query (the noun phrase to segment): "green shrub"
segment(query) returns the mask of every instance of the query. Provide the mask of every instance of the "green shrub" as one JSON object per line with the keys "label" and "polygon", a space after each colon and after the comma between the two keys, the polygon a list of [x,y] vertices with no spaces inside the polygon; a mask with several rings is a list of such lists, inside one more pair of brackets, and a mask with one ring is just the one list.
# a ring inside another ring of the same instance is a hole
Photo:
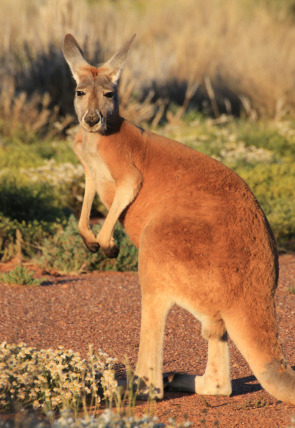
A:
{"label": "green shrub", "polygon": [[56,230],[56,225],[71,213],[70,209],[65,205],[63,206],[60,194],[58,199],[55,195],[57,191],[54,187],[48,185],[41,181],[35,183],[27,181],[25,177],[20,174],[16,175],[11,174],[10,177],[3,175],[0,179],[0,258],[4,261],[14,256],[16,252],[17,239],[16,235],[19,230],[22,242],[17,244],[21,245],[22,255],[31,257],[35,254],[44,238]]}
{"label": "green shrub", "polygon": [[60,226],[60,222],[47,222],[34,220],[30,222],[13,220],[0,214],[0,259],[4,262],[16,256],[17,251],[21,251],[23,256],[31,258],[35,255],[41,246],[45,238],[55,233]]}
{"label": "green shrub", "polygon": [[295,224],[295,206],[294,202],[295,170],[295,162],[286,162],[282,163],[276,163],[268,165],[264,164],[260,164],[250,168],[238,169],[238,173],[244,178],[251,188],[257,199],[260,203],[270,223],[279,246],[282,249],[294,250]]}
{"label": "green shrub", "polygon": [[36,286],[40,285],[42,281],[36,278],[34,278],[33,272],[24,267],[20,264],[18,264],[14,269],[7,273],[0,274],[0,281],[6,284],[22,285],[27,286]]}
{"label": "green shrub", "polygon": [[0,169],[7,168],[11,174],[11,171],[16,172],[20,169],[36,167],[44,165],[44,161],[53,159],[58,163],[70,162],[74,164],[78,164],[78,161],[72,147],[72,141],[42,139],[38,139],[35,134],[33,141],[28,142],[23,139],[19,140],[14,137],[6,137],[0,140]]}
{"label": "green shrub", "polygon": [[12,221],[8,218],[3,216],[0,213],[0,260],[6,261],[15,256],[16,252],[16,231],[18,228],[18,221]]}
{"label": "green shrub", "polygon": [[[0,143],[0,212],[7,217],[28,221],[34,219],[46,221],[54,221],[58,218],[68,217],[72,213],[76,213],[80,211],[84,190],[84,171],[72,149],[72,142],[62,141],[35,141],[31,144],[18,142],[13,139]],[[93,211],[103,216],[106,212],[105,208],[97,197],[93,205]]]}
{"label": "green shrub", "polygon": [[295,136],[293,123],[286,121],[281,123],[279,122],[275,124],[264,122],[250,123],[242,120],[237,122],[238,123],[237,132],[238,138],[244,141],[247,146],[253,145],[259,148],[265,148],[272,151],[281,158],[290,157],[295,158]]}
{"label": "green shrub", "polygon": [[55,189],[41,182],[37,183],[28,183],[22,184],[19,179],[4,177],[0,183],[0,194],[1,206],[0,210],[3,216],[19,221],[35,221],[33,220],[52,222],[66,217],[66,212],[70,213],[68,208],[59,206],[57,197],[55,197]]}

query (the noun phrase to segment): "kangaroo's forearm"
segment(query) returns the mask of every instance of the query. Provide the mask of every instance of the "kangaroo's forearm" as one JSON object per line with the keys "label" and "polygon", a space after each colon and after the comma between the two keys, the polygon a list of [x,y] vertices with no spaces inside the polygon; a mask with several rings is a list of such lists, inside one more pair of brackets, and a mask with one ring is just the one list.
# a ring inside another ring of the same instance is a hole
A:
{"label": "kangaroo's forearm", "polygon": [[85,244],[90,251],[95,252],[98,250],[99,246],[92,231],[90,230],[89,226],[89,222],[91,209],[96,192],[96,189],[93,181],[90,176],[86,176],[85,187],[85,192],[82,207],[81,213],[78,226],[79,232],[82,237]]}
{"label": "kangaroo's forearm", "polygon": [[94,198],[96,193],[96,189],[94,184],[92,180],[90,179],[86,179],[85,184],[85,192],[82,206],[80,218],[79,223],[79,230],[83,231],[84,230],[89,228],[89,222],[90,214]]}
{"label": "kangaroo's forearm", "polygon": [[134,168],[131,175],[122,182],[116,185],[117,187],[112,205],[106,218],[103,226],[97,237],[97,240],[102,248],[106,248],[110,247],[114,245],[112,236],[115,225],[123,211],[133,202],[137,195],[140,189],[142,181],[142,177],[140,172],[135,168]]}

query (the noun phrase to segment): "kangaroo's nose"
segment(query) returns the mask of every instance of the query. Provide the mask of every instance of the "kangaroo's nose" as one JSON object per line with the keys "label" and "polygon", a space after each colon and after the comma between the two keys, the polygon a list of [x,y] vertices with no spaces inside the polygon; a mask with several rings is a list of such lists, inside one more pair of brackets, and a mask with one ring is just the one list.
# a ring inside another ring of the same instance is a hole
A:
{"label": "kangaroo's nose", "polygon": [[101,116],[99,112],[97,111],[91,111],[93,112],[89,112],[85,115],[84,120],[90,127],[92,127],[97,124],[101,121]]}

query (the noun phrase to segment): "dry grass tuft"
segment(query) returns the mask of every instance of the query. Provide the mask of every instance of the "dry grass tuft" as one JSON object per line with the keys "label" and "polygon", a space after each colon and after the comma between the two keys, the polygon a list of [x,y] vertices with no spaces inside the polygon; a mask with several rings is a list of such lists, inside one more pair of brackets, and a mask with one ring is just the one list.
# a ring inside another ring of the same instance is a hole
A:
{"label": "dry grass tuft", "polygon": [[295,53],[294,2],[290,0],[278,3],[271,0],[206,0],[161,1],[119,0],[112,2],[101,0],[45,0],[41,3],[37,0],[2,0],[0,20],[1,29],[0,44],[0,89],[1,93],[0,112],[7,128],[13,127],[18,123],[23,126],[25,117],[29,118],[27,126],[43,130],[46,123],[56,123],[57,119],[68,116],[66,122],[58,125],[58,131],[63,130],[71,124],[73,83],[61,53],[62,40],[65,33],[72,32],[81,43],[89,60],[94,63],[101,62],[114,52],[133,32],[137,33],[137,40],[128,58],[128,70],[123,76],[120,89],[122,113],[135,122],[149,121],[156,125],[166,112],[167,106],[172,100],[184,105],[176,117],[180,117],[193,100],[201,110],[205,106],[216,116],[223,112],[239,114],[242,108],[251,119],[262,117],[281,118],[287,114],[294,114],[295,102]]}

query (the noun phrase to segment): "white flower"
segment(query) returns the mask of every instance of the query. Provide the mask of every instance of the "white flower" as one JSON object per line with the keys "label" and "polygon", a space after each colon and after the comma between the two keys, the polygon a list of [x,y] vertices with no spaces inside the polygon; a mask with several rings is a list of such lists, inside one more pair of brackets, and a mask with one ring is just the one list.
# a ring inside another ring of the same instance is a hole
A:
{"label": "white flower", "polygon": [[33,403],[33,408],[36,409],[40,407],[40,404],[36,399]]}

